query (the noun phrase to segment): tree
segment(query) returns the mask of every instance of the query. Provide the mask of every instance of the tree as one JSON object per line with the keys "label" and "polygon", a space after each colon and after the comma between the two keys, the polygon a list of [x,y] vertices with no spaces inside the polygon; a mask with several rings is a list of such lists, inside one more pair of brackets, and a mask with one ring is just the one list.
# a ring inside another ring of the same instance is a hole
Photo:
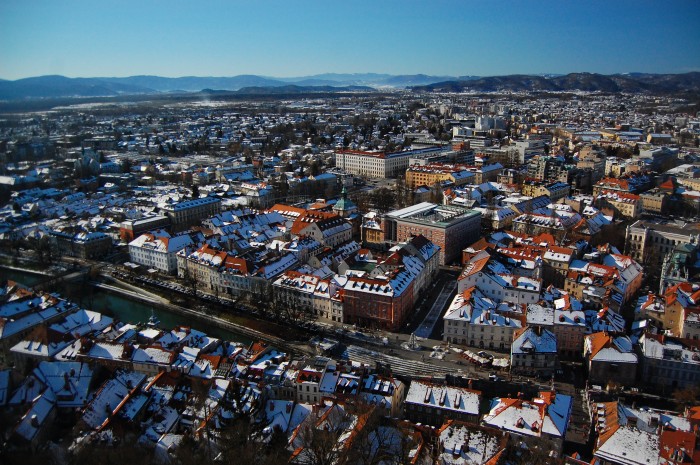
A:
{"label": "tree", "polygon": [[444,199],[442,188],[439,182],[436,181],[431,188],[430,197],[430,202],[438,204],[442,204]]}
{"label": "tree", "polygon": [[414,204],[413,194],[413,190],[408,187],[403,176],[399,176],[396,181],[396,204],[397,208],[403,208],[410,205]]}
{"label": "tree", "polygon": [[674,391],[672,395],[673,400],[678,406],[678,408],[683,408],[699,404],[700,402],[700,386],[691,386],[684,389],[679,389]]}
{"label": "tree", "polygon": [[121,162],[121,171],[124,173],[130,173],[132,167],[132,163],[130,159],[128,157],[124,157]]}
{"label": "tree", "polygon": [[308,171],[311,176],[315,176],[319,175],[320,171],[319,163],[315,160],[310,163]]}
{"label": "tree", "polygon": [[351,464],[374,465],[384,464],[388,465],[393,464],[397,465],[406,463],[410,463],[409,452],[414,449],[415,443],[413,437],[404,433],[395,425],[395,421],[385,417],[381,409],[364,404],[357,410],[365,410],[364,419],[364,425],[358,433],[348,448],[345,462]]}
{"label": "tree", "polygon": [[184,282],[185,286],[189,287],[191,290],[193,295],[197,296],[197,292],[198,282],[196,276],[190,271],[189,266],[189,262],[186,260],[182,278]]}
{"label": "tree", "polygon": [[389,211],[394,207],[396,200],[394,192],[387,188],[383,187],[373,191],[370,195],[371,202],[374,207],[381,213],[385,213]]}
{"label": "tree", "polygon": [[292,446],[296,450],[302,451],[292,459],[291,463],[302,465],[333,465],[345,463],[344,459],[345,455],[343,449],[338,444],[338,438],[351,422],[351,416],[346,409],[336,403],[322,422],[322,417],[327,413],[320,410],[309,414],[302,424],[300,425]]}
{"label": "tree", "polygon": [[[286,462],[289,454],[286,450],[286,436],[278,429],[268,429],[269,423],[264,416],[262,407],[266,404],[262,399],[253,397],[253,390],[244,382],[234,379],[218,407],[228,411],[232,419],[227,421],[222,427],[216,430],[210,430],[210,420],[200,428],[200,433],[204,427],[204,434],[194,435],[191,440],[183,441],[177,457],[184,465],[201,463],[198,459],[212,451],[216,450],[216,459],[222,463],[243,463],[257,465],[269,465]],[[201,383],[201,386],[192,385],[196,403],[203,407],[207,405],[209,388],[207,384]],[[208,457],[206,463],[211,463],[212,459]],[[203,449],[205,453],[198,452]]]}
{"label": "tree", "polygon": [[[153,457],[153,450],[138,444],[138,441],[125,441],[118,444],[104,445],[97,441],[90,442],[84,441],[77,451],[70,458],[68,463],[72,465],[116,465],[120,464],[139,465],[147,465],[152,463]],[[42,463],[51,463],[50,462],[40,462]],[[24,460],[22,463],[27,464]]]}
{"label": "tree", "polygon": [[193,199],[197,199],[200,197],[199,188],[197,184],[193,184],[192,187],[192,197]]}
{"label": "tree", "polygon": [[48,236],[43,236],[40,238],[30,238],[30,246],[34,251],[36,255],[37,259],[41,265],[51,265],[53,262],[56,254]]}
{"label": "tree", "polygon": [[370,207],[370,195],[366,192],[360,191],[352,195],[351,194],[351,199],[356,206],[357,206],[359,211],[364,212],[369,211]]}

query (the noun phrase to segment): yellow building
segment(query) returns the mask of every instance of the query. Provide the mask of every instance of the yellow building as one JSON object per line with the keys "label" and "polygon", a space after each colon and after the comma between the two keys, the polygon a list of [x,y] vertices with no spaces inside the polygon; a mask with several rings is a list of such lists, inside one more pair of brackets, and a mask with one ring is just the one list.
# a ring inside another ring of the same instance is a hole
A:
{"label": "yellow building", "polygon": [[423,166],[415,165],[409,167],[406,171],[406,183],[408,188],[413,189],[419,186],[432,186],[436,183],[440,183],[444,181],[450,182],[457,186],[473,183],[475,177],[474,173],[463,167],[452,165],[440,165],[435,164]]}
{"label": "yellow building", "polygon": [[570,191],[570,185],[560,182],[549,183],[541,182],[524,182],[521,193],[526,196],[535,197],[545,195],[549,197],[552,203],[554,203],[568,195]]}
{"label": "yellow building", "polygon": [[612,211],[616,217],[621,217],[629,219],[637,218],[641,213],[642,207],[642,203],[639,195],[622,192],[606,191],[602,191],[596,198],[596,205],[600,210],[608,209]]}

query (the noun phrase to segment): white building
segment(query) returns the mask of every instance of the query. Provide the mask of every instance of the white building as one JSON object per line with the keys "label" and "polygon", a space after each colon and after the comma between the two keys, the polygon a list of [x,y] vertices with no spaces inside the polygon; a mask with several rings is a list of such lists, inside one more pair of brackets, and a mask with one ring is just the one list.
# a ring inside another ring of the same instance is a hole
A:
{"label": "white building", "polygon": [[458,280],[458,292],[462,293],[472,287],[476,287],[487,297],[497,302],[507,301],[519,304],[535,303],[540,299],[541,280],[527,277],[513,275],[501,264],[492,260],[488,252],[482,251],[475,255],[466,265]]}
{"label": "white building", "polygon": [[476,347],[494,349],[508,349],[513,339],[514,331],[523,327],[520,319],[507,312],[501,313],[500,308],[511,309],[507,306],[499,305],[492,300],[487,298],[478,289],[471,287],[455,297],[443,318],[444,322],[444,338],[446,342],[462,344]]}
{"label": "white building", "polygon": [[556,336],[550,331],[541,327],[527,327],[515,332],[515,338],[511,346],[511,366],[513,372],[526,373],[541,373],[545,375],[549,375],[553,373],[556,368],[557,360],[557,343]]}
{"label": "white building", "polygon": [[544,391],[539,393],[539,397],[530,401],[519,399],[496,398],[491,401],[490,410],[484,417],[482,421],[484,425],[503,430],[528,442],[533,439],[545,439],[551,447],[554,456],[560,456],[562,451],[565,436],[571,416],[573,401],[571,396]]}
{"label": "white building", "polygon": [[144,266],[148,268],[160,270],[168,274],[175,274],[177,271],[177,252],[194,243],[189,235],[183,235],[171,237],[165,236],[161,236],[157,237],[151,234],[147,233],[141,235],[129,243],[129,247],[130,261]]}
{"label": "white building", "polygon": [[377,178],[393,178],[404,173],[408,167],[410,162],[410,158],[418,155],[443,151],[443,147],[430,147],[430,148],[392,153],[344,150],[336,152],[336,165],[347,173]]}

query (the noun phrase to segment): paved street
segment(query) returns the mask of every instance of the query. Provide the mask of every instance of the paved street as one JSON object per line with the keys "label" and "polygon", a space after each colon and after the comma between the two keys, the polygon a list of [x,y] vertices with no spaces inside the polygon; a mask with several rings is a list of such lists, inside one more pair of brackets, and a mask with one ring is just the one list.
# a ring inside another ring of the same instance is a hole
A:
{"label": "paved street", "polygon": [[430,338],[436,325],[439,321],[445,307],[450,301],[453,295],[457,285],[457,282],[453,280],[448,280],[450,281],[444,282],[441,290],[437,298],[434,302],[430,310],[422,322],[417,329],[415,333],[417,337]]}
{"label": "paved street", "polygon": [[376,350],[355,345],[349,345],[340,357],[374,366],[376,362],[391,366],[392,373],[402,376],[411,376],[415,377],[432,376],[444,377],[448,373],[455,373],[454,368],[435,364],[431,358],[429,362],[423,362],[415,359],[420,359],[420,353],[411,354],[406,351],[397,352],[396,355],[389,355],[386,351]]}

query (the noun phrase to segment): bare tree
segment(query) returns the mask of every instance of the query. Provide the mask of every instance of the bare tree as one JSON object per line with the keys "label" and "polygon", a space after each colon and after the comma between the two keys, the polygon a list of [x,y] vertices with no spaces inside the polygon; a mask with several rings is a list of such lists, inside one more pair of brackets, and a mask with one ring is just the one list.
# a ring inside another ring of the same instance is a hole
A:
{"label": "bare tree", "polygon": [[290,463],[301,465],[341,465],[347,463],[347,452],[343,444],[338,443],[340,436],[349,428],[355,428],[359,425],[353,425],[353,417],[343,405],[335,404],[327,411],[317,411],[310,414],[299,427],[291,443],[293,453]]}
{"label": "bare tree", "polygon": [[186,259],[182,278],[186,286],[190,288],[192,292],[192,294],[196,296],[197,292],[198,282],[196,276],[190,271],[189,267],[189,263]]}
{"label": "bare tree", "polygon": [[363,419],[363,426],[348,449],[346,462],[359,465],[377,465],[382,464],[391,465],[410,464],[409,453],[415,446],[415,440],[395,425],[395,421],[385,417],[380,409],[365,405],[363,409],[369,409]]}

